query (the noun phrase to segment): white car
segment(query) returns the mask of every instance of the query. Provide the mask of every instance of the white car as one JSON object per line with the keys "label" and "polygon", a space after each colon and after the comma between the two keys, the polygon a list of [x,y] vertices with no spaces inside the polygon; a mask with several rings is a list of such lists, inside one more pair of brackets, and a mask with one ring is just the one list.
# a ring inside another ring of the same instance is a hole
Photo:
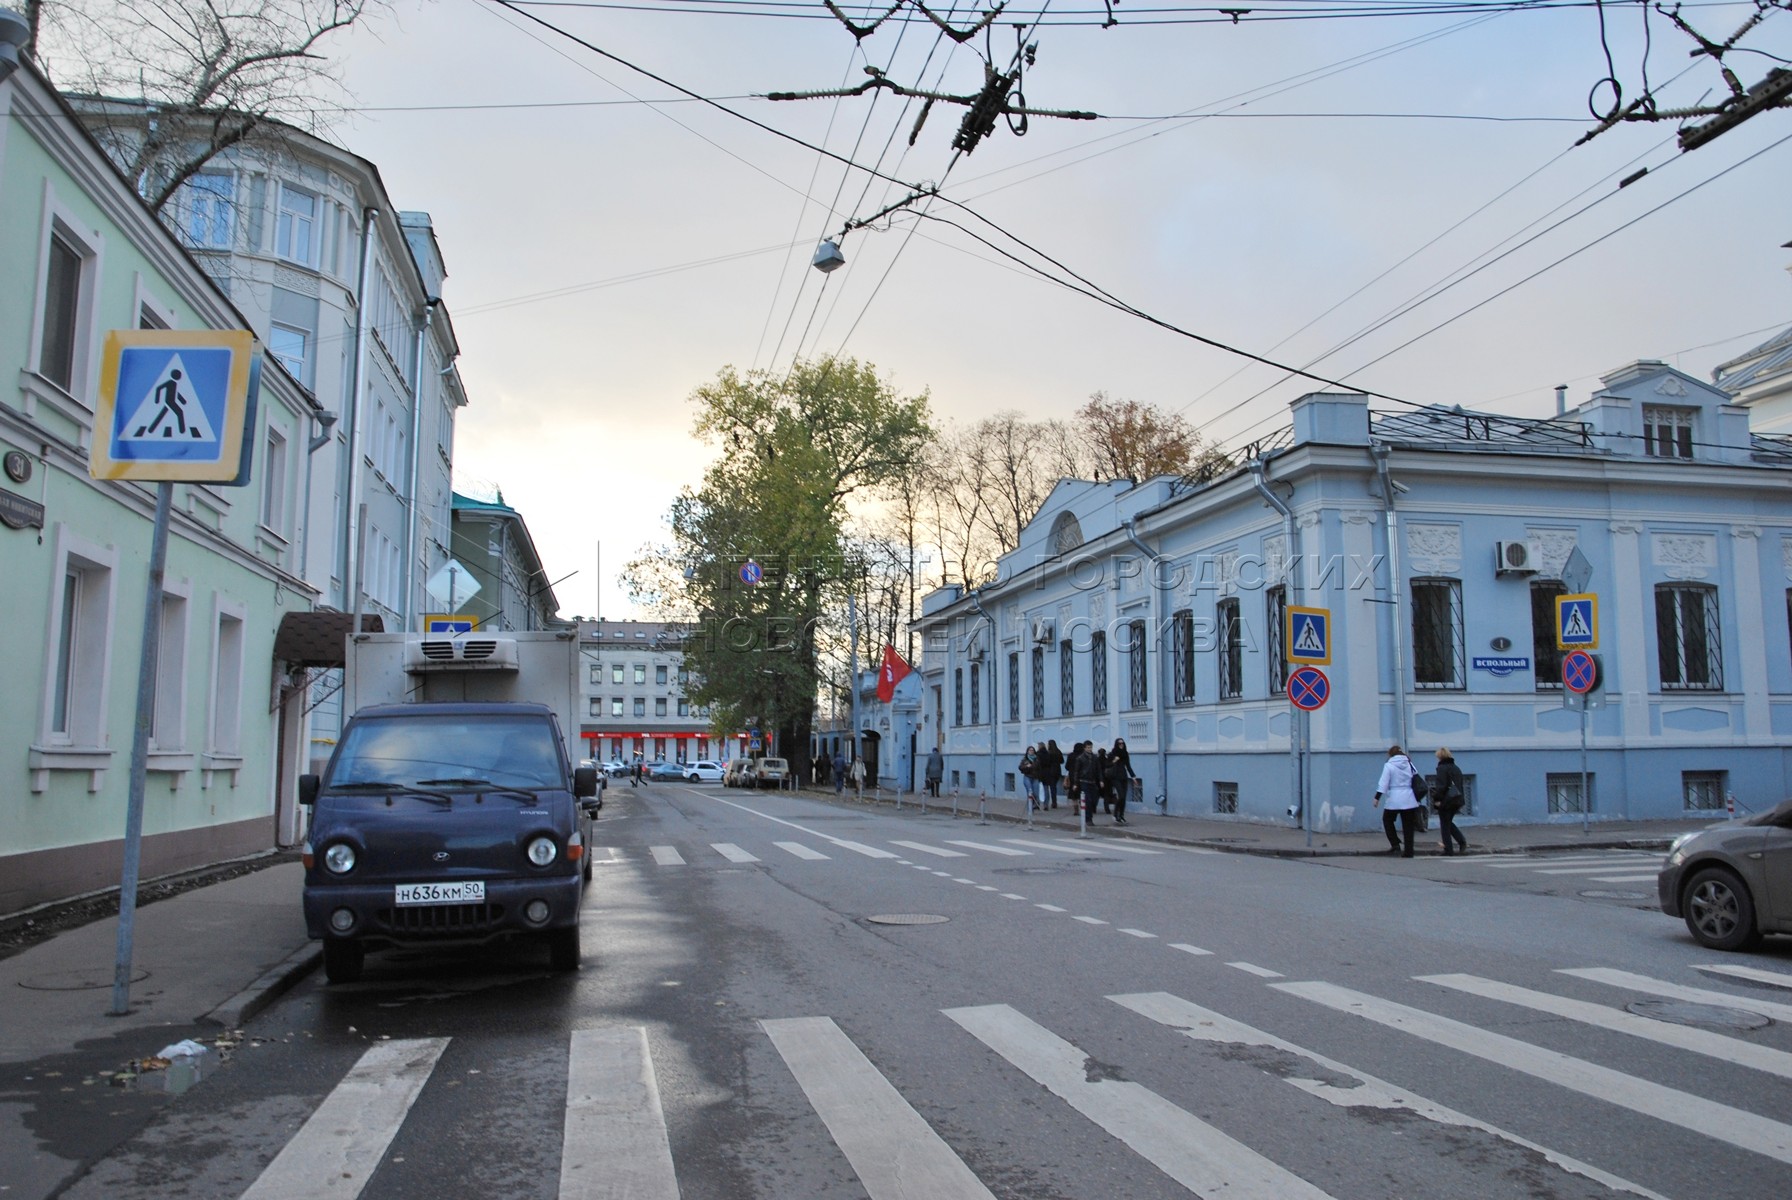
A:
{"label": "white car", "polygon": [[705,760],[685,764],[684,778],[689,782],[720,782],[724,775],[724,768],[717,762]]}

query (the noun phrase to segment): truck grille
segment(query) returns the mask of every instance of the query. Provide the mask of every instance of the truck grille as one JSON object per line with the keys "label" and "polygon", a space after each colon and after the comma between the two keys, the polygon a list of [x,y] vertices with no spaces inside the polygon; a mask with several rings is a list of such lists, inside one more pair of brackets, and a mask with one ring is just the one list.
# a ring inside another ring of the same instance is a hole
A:
{"label": "truck grille", "polygon": [[434,936],[451,937],[490,931],[498,928],[504,916],[503,905],[486,904],[438,905],[380,909],[376,915],[379,926],[391,932],[424,937]]}
{"label": "truck grille", "polygon": [[489,659],[496,653],[497,641],[490,639],[476,639],[462,638],[455,640],[423,640],[420,653],[426,658],[435,661],[455,661],[457,641],[459,648],[459,661],[473,661]]}

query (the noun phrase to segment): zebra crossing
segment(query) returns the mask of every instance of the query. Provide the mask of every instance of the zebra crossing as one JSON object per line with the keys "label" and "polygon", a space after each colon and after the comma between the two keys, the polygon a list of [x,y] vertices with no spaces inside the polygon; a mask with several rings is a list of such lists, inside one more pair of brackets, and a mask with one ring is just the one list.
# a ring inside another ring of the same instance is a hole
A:
{"label": "zebra crossing", "polygon": [[[888,849],[846,839],[818,839],[820,845],[794,840],[774,840],[753,850],[735,843],[710,843],[699,846],[651,845],[643,848],[649,862],[658,867],[694,866],[712,855],[730,864],[747,865],[790,858],[805,862],[829,862],[845,855],[894,860],[912,856],[943,860],[994,861],[1053,855],[1085,857],[1100,853],[1148,857],[1173,853],[1165,849],[1129,845],[1110,840],[1094,843],[1067,838],[1016,837],[983,839],[949,838],[936,843],[909,839],[889,839]],[[593,866],[623,865],[643,852],[640,848],[595,844],[590,850]]]}
{"label": "zebra crossing", "polygon": [[1623,883],[1653,883],[1657,880],[1662,860],[1662,854],[1636,851],[1612,850],[1569,855],[1548,854],[1451,856],[1437,859],[1438,863],[1449,863],[1467,873],[1490,872],[1512,874],[1534,874],[1558,882]]}
{"label": "zebra crossing", "polygon": [[[1342,1181],[1296,1173],[1252,1133],[1229,1132],[1131,1077],[1150,1064],[1118,1062],[1097,1070],[1091,1049],[1065,1036],[1036,1002],[979,1004],[935,1010],[939,1038],[968,1037],[958,1054],[984,1053],[1016,1088],[1034,1084],[1061,1106],[1192,1194],[1263,1200],[1327,1200]],[[1492,1018],[1482,1024],[1337,982],[1292,979],[1260,967],[1265,988],[1380,1031],[1399,1045],[1408,1039],[1479,1061],[1536,1085],[1778,1163],[1792,1164],[1792,1125],[1748,1108],[1734,1095],[1714,1100],[1665,1081],[1536,1044],[1515,1033],[1536,1027]],[[877,1061],[828,1014],[758,1016],[756,1026],[870,1200],[993,1200],[991,1188],[924,1113],[930,1100],[908,1098],[890,1081],[906,1064]],[[676,1200],[681,1189],[647,1028],[625,1025],[577,1030],[569,1034],[558,1193],[562,1200]],[[1665,1200],[1658,1192],[1623,1175],[1627,1162],[1589,1162],[1537,1140],[1548,1135],[1515,1131],[1174,993],[1156,991],[1107,995],[1112,1022],[1138,1021],[1226,1051],[1251,1048],[1275,1052],[1279,1066],[1251,1085],[1279,1094],[1291,1085],[1315,1104],[1341,1109],[1376,1109],[1505,1142],[1552,1167],[1614,1192]],[[379,1042],[366,1051],[244,1193],[245,1200],[281,1200],[314,1194],[321,1178],[335,1196],[358,1196],[426,1090],[452,1038],[418,1038]],[[1405,982],[1436,989],[1438,1008],[1460,994],[1621,1034],[1689,1056],[1684,1073],[1698,1079],[1697,1058],[1783,1079],[1792,1078],[1792,1054],[1758,1042],[1635,1014],[1624,1006],[1635,994],[1689,998],[1784,1018],[1786,1006],[1756,996],[1712,991],[1605,967],[1565,967],[1551,990],[1465,973],[1414,976]],[[971,1157],[988,1173],[1004,1170],[985,1141]],[[1775,986],[1792,986],[1792,976],[1759,971]],[[1611,1002],[1580,999],[1571,980]]]}

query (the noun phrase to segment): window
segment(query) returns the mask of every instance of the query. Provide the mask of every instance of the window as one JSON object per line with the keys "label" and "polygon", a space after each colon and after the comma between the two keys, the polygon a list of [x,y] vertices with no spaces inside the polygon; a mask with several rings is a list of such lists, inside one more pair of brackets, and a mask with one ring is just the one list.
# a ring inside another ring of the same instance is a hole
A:
{"label": "window", "polygon": [[1718,812],[1726,809],[1724,772],[1682,772],[1683,807],[1687,813]]}
{"label": "window", "polygon": [[1701,585],[1672,584],[1657,586],[1655,599],[1659,665],[1663,690],[1702,690],[1721,691],[1723,686],[1719,631],[1717,592],[1715,588]]}
{"label": "window", "polygon": [[240,753],[241,741],[242,694],[245,658],[245,613],[238,611],[219,611],[216,618],[209,751],[215,755],[233,757]]}
{"label": "window", "polygon": [[1171,637],[1172,683],[1172,695],[1174,703],[1192,703],[1195,698],[1195,664],[1193,615],[1191,610],[1180,610],[1172,614]]}
{"label": "window", "polygon": [[319,196],[306,190],[283,182],[280,188],[279,210],[277,219],[275,251],[278,256],[308,267],[315,265],[318,246],[316,234],[320,205]]}
{"label": "window", "polygon": [[1451,579],[1413,579],[1410,585],[1413,608],[1414,681],[1418,689],[1459,689],[1464,687],[1464,648],[1460,581]]}
{"label": "window", "polygon": [[[1577,773],[1551,773],[1546,776],[1547,804],[1549,814],[1573,814],[1592,811],[1590,802],[1583,808],[1582,776]],[[1594,777],[1590,772],[1586,777],[1587,789],[1591,794]]]}
{"label": "window", "polygon": [[1218,636],[1219,693],[1221,699],[1237,699],[1243,695],[1243,641],[1239,599],[1231,598],[1219,602],[1216,608],[1216,620]]}
{"label": "window", "polygon": [[[1021,720],[1020,701],[1019,652],[1010,652],[1007,657],[1008,667],[1008,720],[1017,721]],[[1792,613],[1792,593],[1789,593],[1789,613]]]}
{"label": "window", "polygon": [[644,685],[646,682],[646,664],[635,664],[633,668],[633,680],[636,685]]}
{"label": "window", "polygon": [[1236,782],[1214,781],[1213,786],[1213,812],[1217,814],[1236,814],[1238,810],[1238,786]]}
{"label": "window", "polygon": [[286,533],[287,511],[287,438],[283,432],[270,425],[267,430],[264,460],[262,466],[262,502],[261,525],[284,538]]}
{"label": "window", "polygon": [[680,717],[688,717],[690,714],[690,704],[688,699],[680,698],[677,702],[677,715]]}
{"label": "window", "polygon": [[1108,695],[1108,668],[1105,632],[1094,632],[1091,636],[1091,698],[1092,711],[1099,713],[1106,712],[1109,706]]}
{"label": "window", "polygon": [[295,379],[302,383],[307,383],[306,366],[309,335],[307,331],[279,324],[272,324],[269,329],[267,345],[269,351]]}
{"label": "window", "polygon": [[617,718],[624,716],[624,698],[618,697],[611,698],[611,716]]}
{"label": "window", "polygon": [[660,717],[665,717],[668,713],[668,705],[667,698],[663,697],[659,697],[654,700],[655,706],[655,716]]}
{"label": "window", "polygon": [[655,671],[655,681],[656,685],[663,686],[667,684],[669,679],[668,666],[664,664],[656,664]]}
{"label": "window", "polygon": [[162,595],[154,699],[150,735],[152,748],[159,751],[178,751],[185,746],[185,697],[187,654],[187,597],[166,591]]}
{"label": "window", "polygon": [[972,662],[969,666],[969,707],[971,724],[977,724],[981,722],[980,686],[980,663]]}
{"label": "window", "polygon": [[1693,457],[1694,411],[1687,409],[1647,405],[1643,406],[1643,429],[1644,453],[1648,456],[1689,459]]}
{"label": "window", "polygon": [[964,725],[964,669],[960,667],[954,670],[954,726],[960,726]]}
{"label": "window", "polygon": [[189,245],[200,248],[229,249],[233,246],[235,176],[226,173],[202,172],[188,179],[182,186],[180,209],[181,231]]}
{"label": "window", "polygon": [[1059,642],[1060,708],[1060,715],[1068,716],[1075,712],[1074,646],[1072,640],[1064,639]]}
{"label": "window", "polygon": [[77,367],[81,365],[80,348],[86,336],[89,280],[87,266],[91,255],[58,223],[52,232],[45,274],[38,373],[67,392],[76,393]]}
{"label": "window", "polygon": [[1044,718],[1044,646],[1035,645],[1032,649],[1030,662],[1031,672],[1031,691],[1032,717],[1036,720]]}
{"label": "window", "polygon": [[680,666],[677,671],[676,676],[677,686],[682,689],[689,687],[690,672],[688,667]]}
{"label": "window", "polygon": [[1146,626],[1144,620],[1133,620],[1128,625],[1128,702],[1131,709],[1145,708],[1149,701],[1147,666]]}
{"label": "window", "polygon": [[1267,651],[1268,686],[1271,697],[1285,694],[1289,672],[1284,643],[1287,608],[1287,588],[1278,586],[1268,590],[1266,597],[1265,627]]}
{"label": "window", "polygon": [[1561,663],[1564,652],[1557,644],[1557,597],[1566,594],[1565,586],[1558,581],[1532,581],[1530,585],[1533,665],[1536,691],[1560,691],[1562,687]]}
{"label": "window", "polygon": [[637,717],[644,717],[646,713],[644,697],[635,697],[633,701],[633,715]]}
{"label": "window", "polygon": [[589,684],[593,686],[601,685],[602,681],[602,667],[594,664],[589,667]]}
{"label": "window", "polygon": [[624,683],[624,676],[625,668],[622,663],[612,664],[611,675],[611,680],[613,684],[620,685]]}
{"label": "window", "polygon": [[99,547],[63,549],[60,595],[53,597],[56,620],[53,645],[49,649],[48,691],[46,695],[44,737],[45,743],[89,747],[102,746],[105,736],[103,723],[111,648],[109,643],[112,576],[111,564]]}
{"label": "window", "polygon": [[598,697],[590,697],[588,704],[588,715],[592,717],[601,717],[602,713],[602,699]]}

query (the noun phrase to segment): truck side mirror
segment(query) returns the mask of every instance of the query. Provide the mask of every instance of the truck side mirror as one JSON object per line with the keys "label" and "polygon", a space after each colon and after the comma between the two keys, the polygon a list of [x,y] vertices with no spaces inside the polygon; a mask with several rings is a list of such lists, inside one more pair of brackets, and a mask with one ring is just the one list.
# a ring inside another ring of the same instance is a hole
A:
{"label": "truck side mirror", "polygon": [[315,774],[302,774],[298,780],[298,798],[301,805],[309,806],[314,805],[321,788],[321,777]]}
{"label": "truck side mirror", "polygon": [[591,797],[597,795],[597,776],[595,767],[582,766],[575,769],[574,773],[573,788],[575,797],[582,798]]}

